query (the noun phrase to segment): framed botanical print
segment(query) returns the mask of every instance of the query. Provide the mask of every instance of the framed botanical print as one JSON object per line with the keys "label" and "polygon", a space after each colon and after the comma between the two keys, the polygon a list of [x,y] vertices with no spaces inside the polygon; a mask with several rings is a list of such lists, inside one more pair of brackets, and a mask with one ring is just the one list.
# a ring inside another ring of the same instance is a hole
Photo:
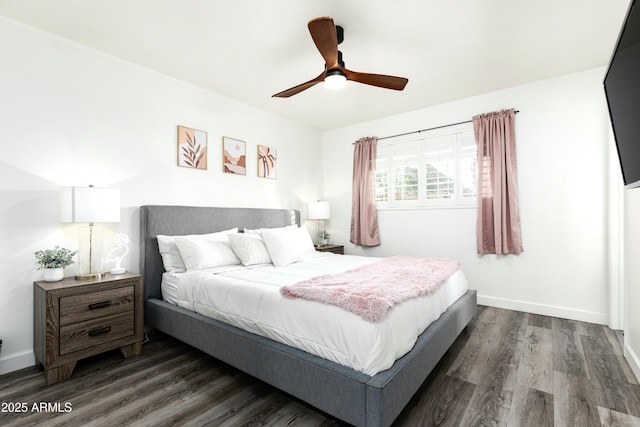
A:
{"label": "framed botanical print", "polygon": [[258,145],[258,177],[276,179],[277,173],[277,151],[276,149],[261,145]]}
{"label": "framed botanical print", "polygon": [[228,137],[223,137],[223,172],[241,175],[246,175],[246,142]]}
{"label": "framed botanical print", "polygon": [[207,168],[207,133],[204,131],[194,129],[182,126],[178,126],[178,136],[177,140],[178,156],[178,166],[206,170]]}

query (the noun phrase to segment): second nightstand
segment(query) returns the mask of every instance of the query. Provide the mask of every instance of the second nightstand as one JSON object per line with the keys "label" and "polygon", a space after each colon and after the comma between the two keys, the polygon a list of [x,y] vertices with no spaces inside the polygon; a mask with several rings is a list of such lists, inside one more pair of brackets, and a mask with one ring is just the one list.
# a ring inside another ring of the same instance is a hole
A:
{"label": "second nightstand", "polygon": [[327,244],[329,245],[315,246],[315,250],[321,252],[332,252],[332,253],[344,255],[344,246],[342,245],[335,245]]}
{"label": "second nightstand", "polygon": [[143,284],[141,275],[126,273],[121,275],[109,275],[97,280],[78,280],[67,278],[57,282],[34,282],[34,351],[37,363],[44,367],[47,384],[52,384],[66,379],[70,377],[78,360],[119,347],[125,357],[140,355],[143,335]]}

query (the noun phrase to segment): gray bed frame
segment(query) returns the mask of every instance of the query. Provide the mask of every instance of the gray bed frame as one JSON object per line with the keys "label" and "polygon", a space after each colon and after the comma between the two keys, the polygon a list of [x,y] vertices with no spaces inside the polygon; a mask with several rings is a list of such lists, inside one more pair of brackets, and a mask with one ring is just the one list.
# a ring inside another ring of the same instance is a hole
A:
{"label": "gray bed frame", "polygon": [[389,426],[400,413],[437,363],[475,314],[477,309],[476,292],[471,289],[420,335],[413,349],[395,362],[392,367],[373,376],[368,375],[297,349],[248,332],[163,301],[161,291],[161,278],[164,270],[158,248],[156,235],[177,235],[210,233],[234,227],[245,228],[278,227],[300,223],[299,212],[293,210],[173,206],[142,206],[140,210],[141,232],[140,254],[145,296],[145,324],[176,338],[263,381],[276,387],[345,422],[358,426],[375,427]]}

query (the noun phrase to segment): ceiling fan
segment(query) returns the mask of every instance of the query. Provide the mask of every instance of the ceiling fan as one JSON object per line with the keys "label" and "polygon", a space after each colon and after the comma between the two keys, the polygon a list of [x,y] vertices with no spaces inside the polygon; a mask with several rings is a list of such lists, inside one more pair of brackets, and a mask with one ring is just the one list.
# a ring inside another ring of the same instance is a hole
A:
{"label": "ceiling fan", "polygon": [[278,93],[271,97],[286,98],[299,93],[323,81],[328,86],[342,86],[349,80],[365,84],[399,91],[404,89],[408,81],[408,78],[377,74],[363,73],[349,70],[345,68],[345,64],[342,58],[342,52],[338,51],[338,46],[343,40],[343,28],[335,25],[333,19],[329,17],[319,17],[309,21],[308,26],[311,36],[320,53],[325,60],[325,70],[319,75],[313,79]]}

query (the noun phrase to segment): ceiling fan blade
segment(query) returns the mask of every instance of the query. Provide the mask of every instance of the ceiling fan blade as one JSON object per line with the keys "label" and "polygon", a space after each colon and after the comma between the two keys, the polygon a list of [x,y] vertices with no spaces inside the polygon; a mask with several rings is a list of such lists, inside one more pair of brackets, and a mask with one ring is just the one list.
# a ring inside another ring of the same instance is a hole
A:
{"label": "ceiling fan blade", "polygon": [[277,97],[286,98],[301,92],[323,81],[325,76],[325,72],[323,72],[318,76],[311,80],[288,89],[276,94],[272,95],[272,97]]}
{"label": "ceiling fan blade", "polygon": [[387,75],[364,73],[357,72],[344,69],[347,79],[357,82],[365,84],[399,91],[403,90],[408,82],[408,78]]}
{"label": "ceiling fan blade", "polygon": [[338,68],[338,42],[335,24],[332,18],[328,17],[321,17],[310,20],[308,26],[311,36],[317,48],[325,60],[327,70]]}

